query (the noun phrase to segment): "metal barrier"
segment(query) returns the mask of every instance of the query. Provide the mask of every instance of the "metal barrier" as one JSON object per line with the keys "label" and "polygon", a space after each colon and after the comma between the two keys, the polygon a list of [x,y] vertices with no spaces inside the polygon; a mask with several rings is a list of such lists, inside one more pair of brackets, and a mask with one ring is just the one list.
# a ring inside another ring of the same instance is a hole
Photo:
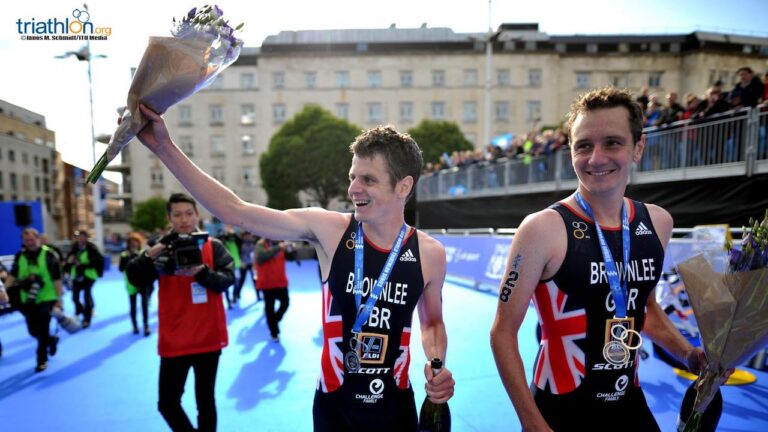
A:
{"label": "metal barrier", "polygon": [[[663,127],[645,128],[646,145],[642,161],[634,167],[631,182],[637,183],[739,175],[750,176],[757,172],[768,172],[768,110],[755,108],[735,111],[693,122],[686,120]],[[495,163],[481,162],[463,167],[456,167],[424,175],[420,178],[417,188],[417,199],[422,202],[429,201],[571,189],[576,187],[576,176],[572,167],[570,153],[566,148],[545,156],[526,159],[499,159]]]}

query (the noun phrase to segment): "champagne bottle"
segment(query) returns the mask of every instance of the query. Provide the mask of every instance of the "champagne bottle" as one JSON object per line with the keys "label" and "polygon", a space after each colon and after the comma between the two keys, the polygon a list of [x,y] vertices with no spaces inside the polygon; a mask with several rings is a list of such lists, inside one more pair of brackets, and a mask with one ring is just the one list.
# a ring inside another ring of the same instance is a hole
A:
{"label": "champagne bottle", "polygon": [[[450,411],[447,403],[438,404],[434,403],[426,396],[420,410],[419,421],[419,432],[450,432],[451,428],[451,420]],[[429,364],[432,370],[433,376],[437,376],[442,369],[442,360],[438,358],[433,358]]]}

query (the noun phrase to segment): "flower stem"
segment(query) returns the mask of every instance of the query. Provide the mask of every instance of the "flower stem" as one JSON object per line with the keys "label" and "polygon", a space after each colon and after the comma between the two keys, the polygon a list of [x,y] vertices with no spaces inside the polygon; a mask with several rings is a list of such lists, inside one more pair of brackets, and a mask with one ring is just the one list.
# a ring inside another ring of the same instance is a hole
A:
{"label": "flower stem", "polygon": [[697,412],[693,412],[686,423],[683,432],[698,432],[702,418],[702,413]]}
{"label": "flower stem", "polygon": [[108,164],[106,151],[101,157],[97,163],[95,164],[86,180],[88,182],[95,184]]}

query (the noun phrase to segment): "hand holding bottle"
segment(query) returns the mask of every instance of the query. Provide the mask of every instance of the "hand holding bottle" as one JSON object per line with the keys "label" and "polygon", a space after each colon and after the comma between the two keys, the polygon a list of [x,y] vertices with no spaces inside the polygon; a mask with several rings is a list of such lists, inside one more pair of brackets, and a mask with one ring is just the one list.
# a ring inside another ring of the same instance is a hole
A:
{"label": "hand holding bottle", "polygon": [[451,371],[446,368],[442,367],[442,361],[440,361],[441,369],[440,367],[438,373],[433,373],[433,369],[430,362],[426,362],[424,371],[426,379],[426,383],[425,388],[427,396],[433,403],[445,403],[453,396],[455,383]]}

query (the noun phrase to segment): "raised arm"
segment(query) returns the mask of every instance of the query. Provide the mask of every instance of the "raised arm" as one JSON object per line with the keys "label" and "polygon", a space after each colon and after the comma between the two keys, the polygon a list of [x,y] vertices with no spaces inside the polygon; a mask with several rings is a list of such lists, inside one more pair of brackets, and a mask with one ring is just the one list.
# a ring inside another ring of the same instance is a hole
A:
{"label": "raised arm", "polygon": [[535,404],[529,388],[519,347],[518,332],[526,314],[535,289],[541,279],[552,275],[558,269],[552,268],[557,244],[566,238],[562,221],[557,213],[551,210],[546,210],[527,217],[520,226],[512,242],[504,275],[499,288],[499,299],[496,316],[491,331],[491,346],[500,376],[525,431],[550,431],[549,427]]}
{"label": "raised arm", "polygon": [[343,230],[347,220],[341,214],[320,209],[298,209],[282,211],[245,202],[225,186],[207,174],[193,163],[172,141],[162,117],[141,104],[140,110],[150,122],[138,135],[139,140],[163,162],[173,174],[200,203],[224,223],[238,226],[266,238],[290,240],[305,240],[322,245],[324,250],[339,239],[330,238],[339,228]]}
{"label": "raised arm", "polygon": [[[428,360],[434,358],[440,358],[446,366],[447,336],[442,313],[442,289],[445,277],[446,261],[444,247],[436,240],[419,231],[420,256],[422,260],[422,270],[425,280],[425,287],[417,306],[419,315],[423,349]],[[453,396],[455,383],[450,370],[444,366],[441,372],[434,378],[428,364],[425,365],[426,389],[427,394],[433,402],[438,403],[446,402]]]}

